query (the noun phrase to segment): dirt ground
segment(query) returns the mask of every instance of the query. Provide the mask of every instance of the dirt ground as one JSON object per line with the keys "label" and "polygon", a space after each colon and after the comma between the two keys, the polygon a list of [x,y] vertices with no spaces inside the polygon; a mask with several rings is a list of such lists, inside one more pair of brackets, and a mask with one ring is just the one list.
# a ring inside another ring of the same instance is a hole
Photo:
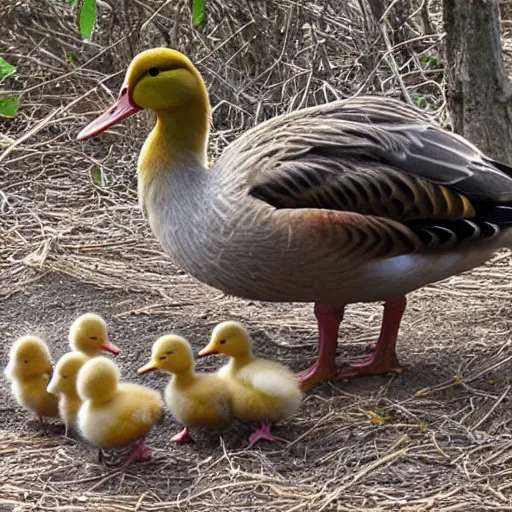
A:
{"label": "dirt ground", "polygon": [[[6,379],[0,382],[0,511],[278,511],[483,511],[512,510],[512,419],[510,414],[512,377],[512,315],[510,308],[512,257],[504,251],[485,266],[411,294],[399,337],[399,356],[407,371],[397,376],[365,378],[318,387],[308,392],[298,413],[275,428],[278,444],[262,443],[247,451],[248,426],[236,423],[222,433],[194,432],[195,445],[173,446],[169,439],[181,428],[168,413],[148,439],[154,459],[123,469],[118,466],[127,452],[108,452],[106,465],[98,464],[96,451],[75,437],[65,439],[63,425],[54,420],[44,430],[12,399]],[[206,343],[215,324],[230,318],[244,323],[254,337],[256,354],[279,360],[298,372],[315,360],[317,337],[312,305],[258,303],[234,298],[202,285],[173,266],[150,233],[136,202],[135,162],[149,118],[143,114],[93,142],[79,143],[73,140],[81,127],[112,100],[122,77],[107,75],[124,69],[131,49],[125,46],[118,59],[103,51],[119,34],[115,19],[109,40],[100,30],[93,43],[85,44],[74,36],[74,18],[49,1],[9,3],[8,10],[14,29],[2,34],[0,54],[18,65],[18,74],[8,86],[23,93],[21,110],[16,119],[0,121],[0,333],[0,366],[5,366],[10,343],[22,334],[35,333],[47,340],[55,360],[66,351],[69,323],[87,310],[101,314],[109,324],[111,340],[123,350],[116,359],[124,379],[164,389],[165,375],[137,376],[136,369],[147,361],[152,343],[163,333],[175,332],[188,338],[196,351]],[[233,66],[252,65],[249,56],[239,53],[249,39],[232,42],[231,58],[208,53],[220,45],[214,30],[193,36],[190,27],[178,35],[181,50],[201,42],[202,70],[213,83],[210,90],[215,110],[212,156],[245,127],[272,113],[299,106],[291,94],[284,105],[262,86],[236,82],[230,66],[214,68],[216,58]],[[286,7],[292,5],[301,23],[287,25],[288,35],[275,35],[284,46],[270,47],[280,69],[285,69],[294,56],[280,49],[296,44],[305,19],[324,30],[326,54],[332,62],[332,86],[341,94],[360,86],[343,83],[350,66],[337,57],[329,42],[334,31],[344,46],[346,28],[357,32],[356,11],[336,14],[336,2],[330,2],[319,22],[317,9],[268,1],[266,10],[286,19]],[[350,305],[340,331],[339,364],[347,364],[369,353],[377,338],[382,305]],[[232,35],[247,22],[233,6],[212,2],[211,20],[233,17]],[[321,65],[309,78],[308,101],[321,91],[327,76]],[[198,360],[197,368],[210,372],[224,363],[221,359]],[[189,17],[188,2],[176,2],[175,15]],[[80,60],[71,67],[61,48],[78,53]],[[253,94],[262,94],[252,104],[251,116],[236,105],[250,103]],[[396,84],[379,73],[378,80],[391,90]],[[148,46],[147,38],[132,42],[136,48]],[[157,10],[154,2],[145,12],[146,19]],[[253,67],[247,77],[262,79]],[[442,120],[447,114],[441,107],[436,117]],[[282,85],[283,74],[272,79]]]}

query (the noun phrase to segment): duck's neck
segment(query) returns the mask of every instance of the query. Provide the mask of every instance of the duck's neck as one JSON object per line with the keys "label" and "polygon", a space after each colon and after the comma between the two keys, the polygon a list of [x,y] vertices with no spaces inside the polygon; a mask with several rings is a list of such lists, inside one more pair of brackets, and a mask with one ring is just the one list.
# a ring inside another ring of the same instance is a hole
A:
{"label": "duck's neck", "polygon": [[189,385],[193,382],[195,375],[194,368],[189,368],[191,369],[185,370],[183,371],[175,374],[173,378],[174,382],[175,385],[179,387],[184,387]]}
{"label": "duck's neck", "polygon": [[209,130],[209,107],[207,95],[204,98],[200,97],[195,101],[173,110],[164,110],[156,112],[157,119],[155,127],[148,137],[141,151],[138,164],[139,184],[143,198],[146,191],[150,189],[155,180],[160,176],[178,170],[182,167],[198,167],[206,170],[206,154]]}
{"label": "duck's neck", "polygon": [[232,364],[234,368],[234,369],[238,369],[242,368],[253,361],[254,359],[252,352],[247,353],[247,354],[235,357],[232,358]]}

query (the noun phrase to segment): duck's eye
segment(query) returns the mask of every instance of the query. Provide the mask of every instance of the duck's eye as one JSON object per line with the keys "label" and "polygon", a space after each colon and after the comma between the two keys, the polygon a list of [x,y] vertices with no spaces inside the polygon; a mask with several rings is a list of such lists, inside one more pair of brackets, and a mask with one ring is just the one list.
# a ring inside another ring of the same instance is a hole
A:
{"label": "duck's eye", "polygon": [[159,360],[164,360],[168,357],[165,355],[161,356],[160,355]]}
{"label": "duck's eye", "polygon": [[88,339],[96,341],[98,338],[96,337],[91,337]]}
{"label": "duck's eye", "polygon": [[225,344],[227,340],[226,339],[222,339],[218,342],[223,345],[224,344]]}
{"label": "duck's eye", "polygon": [[28,364],[28,360],[24,360],[24,363],[27,364]]}
{"label": "duck's eye", "polygon": [[166,352],[166,355],[171,355],[175,352],[173,351],[170,351]]}
{"label": "duck's eye", "polygon": [[160,74],[160,70],[158,68],[154,67],[148,70],[148,74],[153,77],[155,77],[159,75]]}
{"label": "duck's eye", "polygon": [[67,375],[63,375],[62,377],[63,379],[67,379],[69,377]]}

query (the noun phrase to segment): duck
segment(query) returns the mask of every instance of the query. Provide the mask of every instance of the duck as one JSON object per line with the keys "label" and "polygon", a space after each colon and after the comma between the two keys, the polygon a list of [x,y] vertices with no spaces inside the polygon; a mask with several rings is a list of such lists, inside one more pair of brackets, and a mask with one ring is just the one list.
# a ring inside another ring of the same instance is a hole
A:
{"label": "duck", "polygon": [[116,363],[104,356],[100,356],[90,359],[83,365],[78,374],[77,381],[77,391],[79,397],[83,402],[78,412],[77,424],[82,437],[89,442],[99,448],[99,457],[102,461],[102,449],[121,448],[136,444],[123,465],[127,466],[137,460],[149,459],[151,455],[149,448],[145,445],[145,438],[161,417],[163,406],[161,395],[157,391],[134,383],[120,382],[120,373]]}
{"label": "duck", "polygon": [[[319,331],[317,360],[300,375],[303,389],[329,381],[403,371],[395,347],[408,293],[486,263],[499,249],[512,247],[512,167],[488,157],[467,140],[438,126],[426,113],[397,99],[374,95],[342,99],[280,115],[255,126],[230,144],[213,164],[206,161],[211,108],[205,83],[195,65],[181,52],[168,48],[152,48],[137,54],[128,67],[118,100],[77,134],[80,141],[95,136],[143,109],[155,112],[156,122],[143,145],[138,160],[138,200],[153,232],[176,265],[200,281],[233,296],[259,301],[313,303]],[[335,366],[338,332],[347,304],[381,302],[385,303],[380,333],[373,353],[352,365]]]}
{"label": "duck", "polygon": [[45,342],[37,336],[29,335],[20,338],[13,343],[10,352],[8,364],[3,372],[12,382],[12,393],[19,405],[37,415],[40,425],[44,424],[44,417],[58,417],[58,401],[55,396],[47,392],[47,388],[53,369],[49,349]]}
{"label": "duck", "polygon": [[75,319],[70,328],[69,335],[69,344],[72,350],[83,353],[90,358],[100,355],[104,351],[117,355],[120,353],[120,349],[109,340],[108,333],[108,328],[104,319],[99,315],[92,313],[86,313]]}
{"label": "duck", "polygon": [[140,375],[159,370],[173,374],[165,390],[165,401],[170,411],[177,420],[185,426],[182,432],[172,437],[171,442],[178,444],[195,443],[189,431],[190,428],[202,428],[216,430],[225,428],[233,421],[232,406],[232,399],[230,391],[223,380],[214,374],[203,374],[195,372],[193,351],[188,341],[183,337],[176,335],[166,335],[161,337],[153,344],[150,362],[138,369]]}
{"label": "duck", "polygon": [[76,384],[78,373],[81,368],[89,359],[87,355],[81,352],[75,351],[64,354],[58,361],[56,365],[52,376],[47,388],[48,393],[58,397],[58,404],[59,414],[65,425],[65,436],[66,438],[70,427],[76,428],[78,410],[80,409],[82,402],[77,393]]}
{"label": "duck", "polygon": [[276,440],[271,431],[272,425],[294,414],[301,404],[302,396],[299,381],[293,373],[283,365],[271,360],[255,357],[252,348],[252,340],[247,330],[239,323],[231,321],[226,321],[217,325],[213,330],[209,344],[200,351],[198,355],[202,357],[214,354],[222,354],[230,356],[230,361],[217,372],[220,377],[225,380],[233,396],[233,415],[240,420],[255,425],[255,431],[250,435],[248,448],[252,448],[257,442],[264,439],[270,441]]}

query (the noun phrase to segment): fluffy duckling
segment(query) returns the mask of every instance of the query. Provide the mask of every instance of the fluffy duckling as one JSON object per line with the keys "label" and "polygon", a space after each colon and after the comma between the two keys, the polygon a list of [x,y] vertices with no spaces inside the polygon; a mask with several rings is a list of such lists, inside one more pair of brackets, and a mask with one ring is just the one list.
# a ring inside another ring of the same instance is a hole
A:
{"label": "fluffy duckling", "polygon": [[103,318],[98,315],[91,313],[86,313],[77,318],[70,327],[69,338],[69,343],[72,350],[81,352],[90,357],[94,357],[100,355],[102,351],[106,351],[115,355],[119,354],[120,349],[109,341],[107,325]]}
{"label": "fluffy duckling", "polygon": [[232,412],[231,395],[224,381],[214,374],[199,374],[194,371],[194,359],[192,350],[189,343],[182,337],[174,335],[168,335],[160,338],[153,344],[151,361],[137,371],[140,375],[156,370],[160,370],[174,374],[165,390],[165,398],[168,408],[178,421],[186,426],[184,430],[171,439],[173,443],[181,444],[194,442],[189,433],[189,428],[195,427],[212,429],[223,428],[232,422]]}
{"label": "fluffy duckling", "polygon": [[83,437],[91,443],[99,447],[101,456],[101,450],[105,448],[120,448],[136,443],[134,448],[126,460],[125,466],[136,460],[151,458],[149,449],[143,441],[150,431],[160,418],[162,412],[163,404],[160,394],[152,389],[131,383],[119,383],[119,370],[114,362],[103,356],[91,359],[84,364],[78,375],[77,382],[78,395],[83,402],[78,413],[78,427]]}
{"label": "fluffy duckling", "polygon": [[44,417],[58,417],[58,401],[56,397],[46,391],[52,371],[52,364],[48,347],[40,338],[33,336],[23,336],[16,341],[11,348],[8,365],[5,369],[5,374],[12,382],[12,393],[19,404],[26,409],[36,412],[41,425],[44,423]]}
{"label": "fluffy duckling", "polygon": [[198,353],[200,357],[212,354],[224,354],[230,356],[231,360],[217,372],[220,376],[227,381],[232,392],[234,417],[255,425],[255,431],[249,438],[249,449],[260,439],[276,441],[271,432],[272,424],[292,415],[300,405],[302,397],[298,380],[288,369],[279,363],[255,357],[252,352],[252,341],[248,333],[241,324],[229,321],[217,325],[213,331],[210,343]]}
{"label": "fluffy duckling", "polygon": [[59,413],[65,425],[65,433],[66,437],[70,426],[76,427],[77,414],[82,402],[77,393],[76,384],[78,373],[81,368],[89,359],[87,355],[81,352],[74,351],[66,354],[60,358],[56,365],[53,375],[46,390],[59,398]]}

